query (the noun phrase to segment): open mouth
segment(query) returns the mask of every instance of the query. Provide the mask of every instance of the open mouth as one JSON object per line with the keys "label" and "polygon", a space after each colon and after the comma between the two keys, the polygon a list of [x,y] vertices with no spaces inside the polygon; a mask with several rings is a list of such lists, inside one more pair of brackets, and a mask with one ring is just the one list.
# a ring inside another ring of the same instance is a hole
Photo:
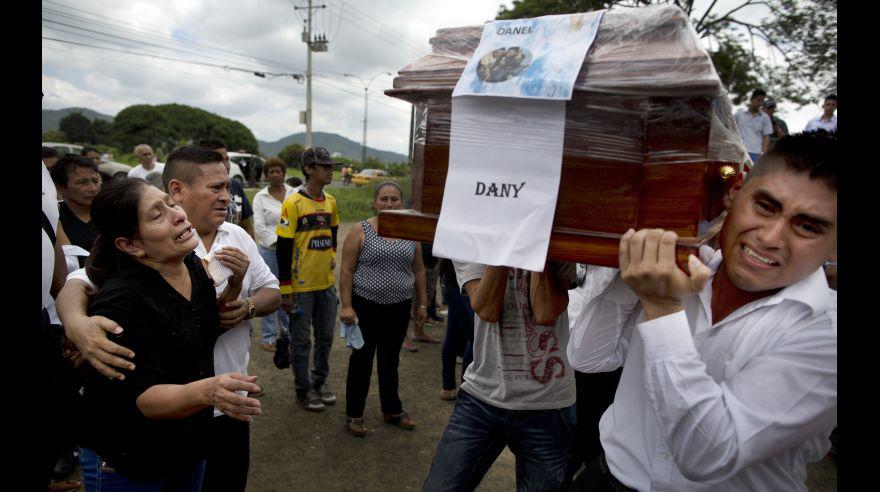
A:
{"label": "open mouth", "polygon": [[749,258],[762,265],[771,266],[779,266],[779,262],[769,258],[762,256],[743,243],[742,248],[743,253]]}
{"label": "open mouth", "polygon": [[192,226],[188,225],[185,229],[174,238],[175,241],[185,241],[190,239],[193,235],[192,230]]}

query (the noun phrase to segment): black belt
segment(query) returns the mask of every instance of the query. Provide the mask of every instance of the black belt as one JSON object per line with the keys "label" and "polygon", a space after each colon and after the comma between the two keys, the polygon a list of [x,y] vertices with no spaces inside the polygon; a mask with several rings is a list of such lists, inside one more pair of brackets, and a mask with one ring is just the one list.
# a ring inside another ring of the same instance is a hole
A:
{"label": "black belt", "polygon": [[599,455],[599,463],[600,469],[610,487],[616,492],[637,492],[636,490],[628,487],[622,483],[611,473],[606,460],[604,452]]}

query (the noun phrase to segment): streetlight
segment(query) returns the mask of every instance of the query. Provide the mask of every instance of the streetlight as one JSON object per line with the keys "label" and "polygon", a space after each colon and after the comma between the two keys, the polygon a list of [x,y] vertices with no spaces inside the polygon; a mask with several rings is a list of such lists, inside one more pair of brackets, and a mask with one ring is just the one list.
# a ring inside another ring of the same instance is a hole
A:
{"label": "streetlight", "polygon": [[355,75],[347,73],[343,74],[344,76],[358,79],[362,84],[364,88],[365,99],[364,110],[362,149],[362,154],[361,165],[365,166],[367,159],[366,152],[367,154],[367,115],[368,93],[369,87],[376,77],[383,75],[393,75],[389,72],[380,72],[372,77],[366,84],[361,78]]}

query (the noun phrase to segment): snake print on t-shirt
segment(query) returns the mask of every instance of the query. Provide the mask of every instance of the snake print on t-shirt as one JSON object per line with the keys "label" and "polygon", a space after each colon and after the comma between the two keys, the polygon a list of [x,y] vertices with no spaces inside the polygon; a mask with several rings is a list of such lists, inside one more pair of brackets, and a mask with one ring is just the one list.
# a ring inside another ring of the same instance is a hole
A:
{"label": "snake print on t-shirt", "polygon": [[365,239],[358,258],[358,263],[353,276],[353,292],[359,296],[378,304],[392,304],[412,298],[414,283],[414,276],[412,268],[416,247],[416,243],[408,240],[398,240],[390,241],[379,237],[368,221],[364,220],[360,223],[365,235]]}

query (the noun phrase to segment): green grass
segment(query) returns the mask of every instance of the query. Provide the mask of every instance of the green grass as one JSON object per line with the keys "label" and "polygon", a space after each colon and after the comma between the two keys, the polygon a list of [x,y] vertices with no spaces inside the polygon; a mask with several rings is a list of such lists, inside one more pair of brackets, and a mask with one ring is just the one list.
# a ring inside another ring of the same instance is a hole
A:
{"label": "green grass", "polygon": [[[374,210],[372,209],[373,195],[373,186],[365,186],[359,187],[352,185],[342,187],[333,187],[327,191],[336,199],[339,210],[340,222],[358,222],[374,215]],[[392,179],[394,179],[406,193],[410,190],[410,177],[397,177]],[[252,204],[254,196],[259,189],[255,188],[251,189],[246,189],[246,194]]]}

